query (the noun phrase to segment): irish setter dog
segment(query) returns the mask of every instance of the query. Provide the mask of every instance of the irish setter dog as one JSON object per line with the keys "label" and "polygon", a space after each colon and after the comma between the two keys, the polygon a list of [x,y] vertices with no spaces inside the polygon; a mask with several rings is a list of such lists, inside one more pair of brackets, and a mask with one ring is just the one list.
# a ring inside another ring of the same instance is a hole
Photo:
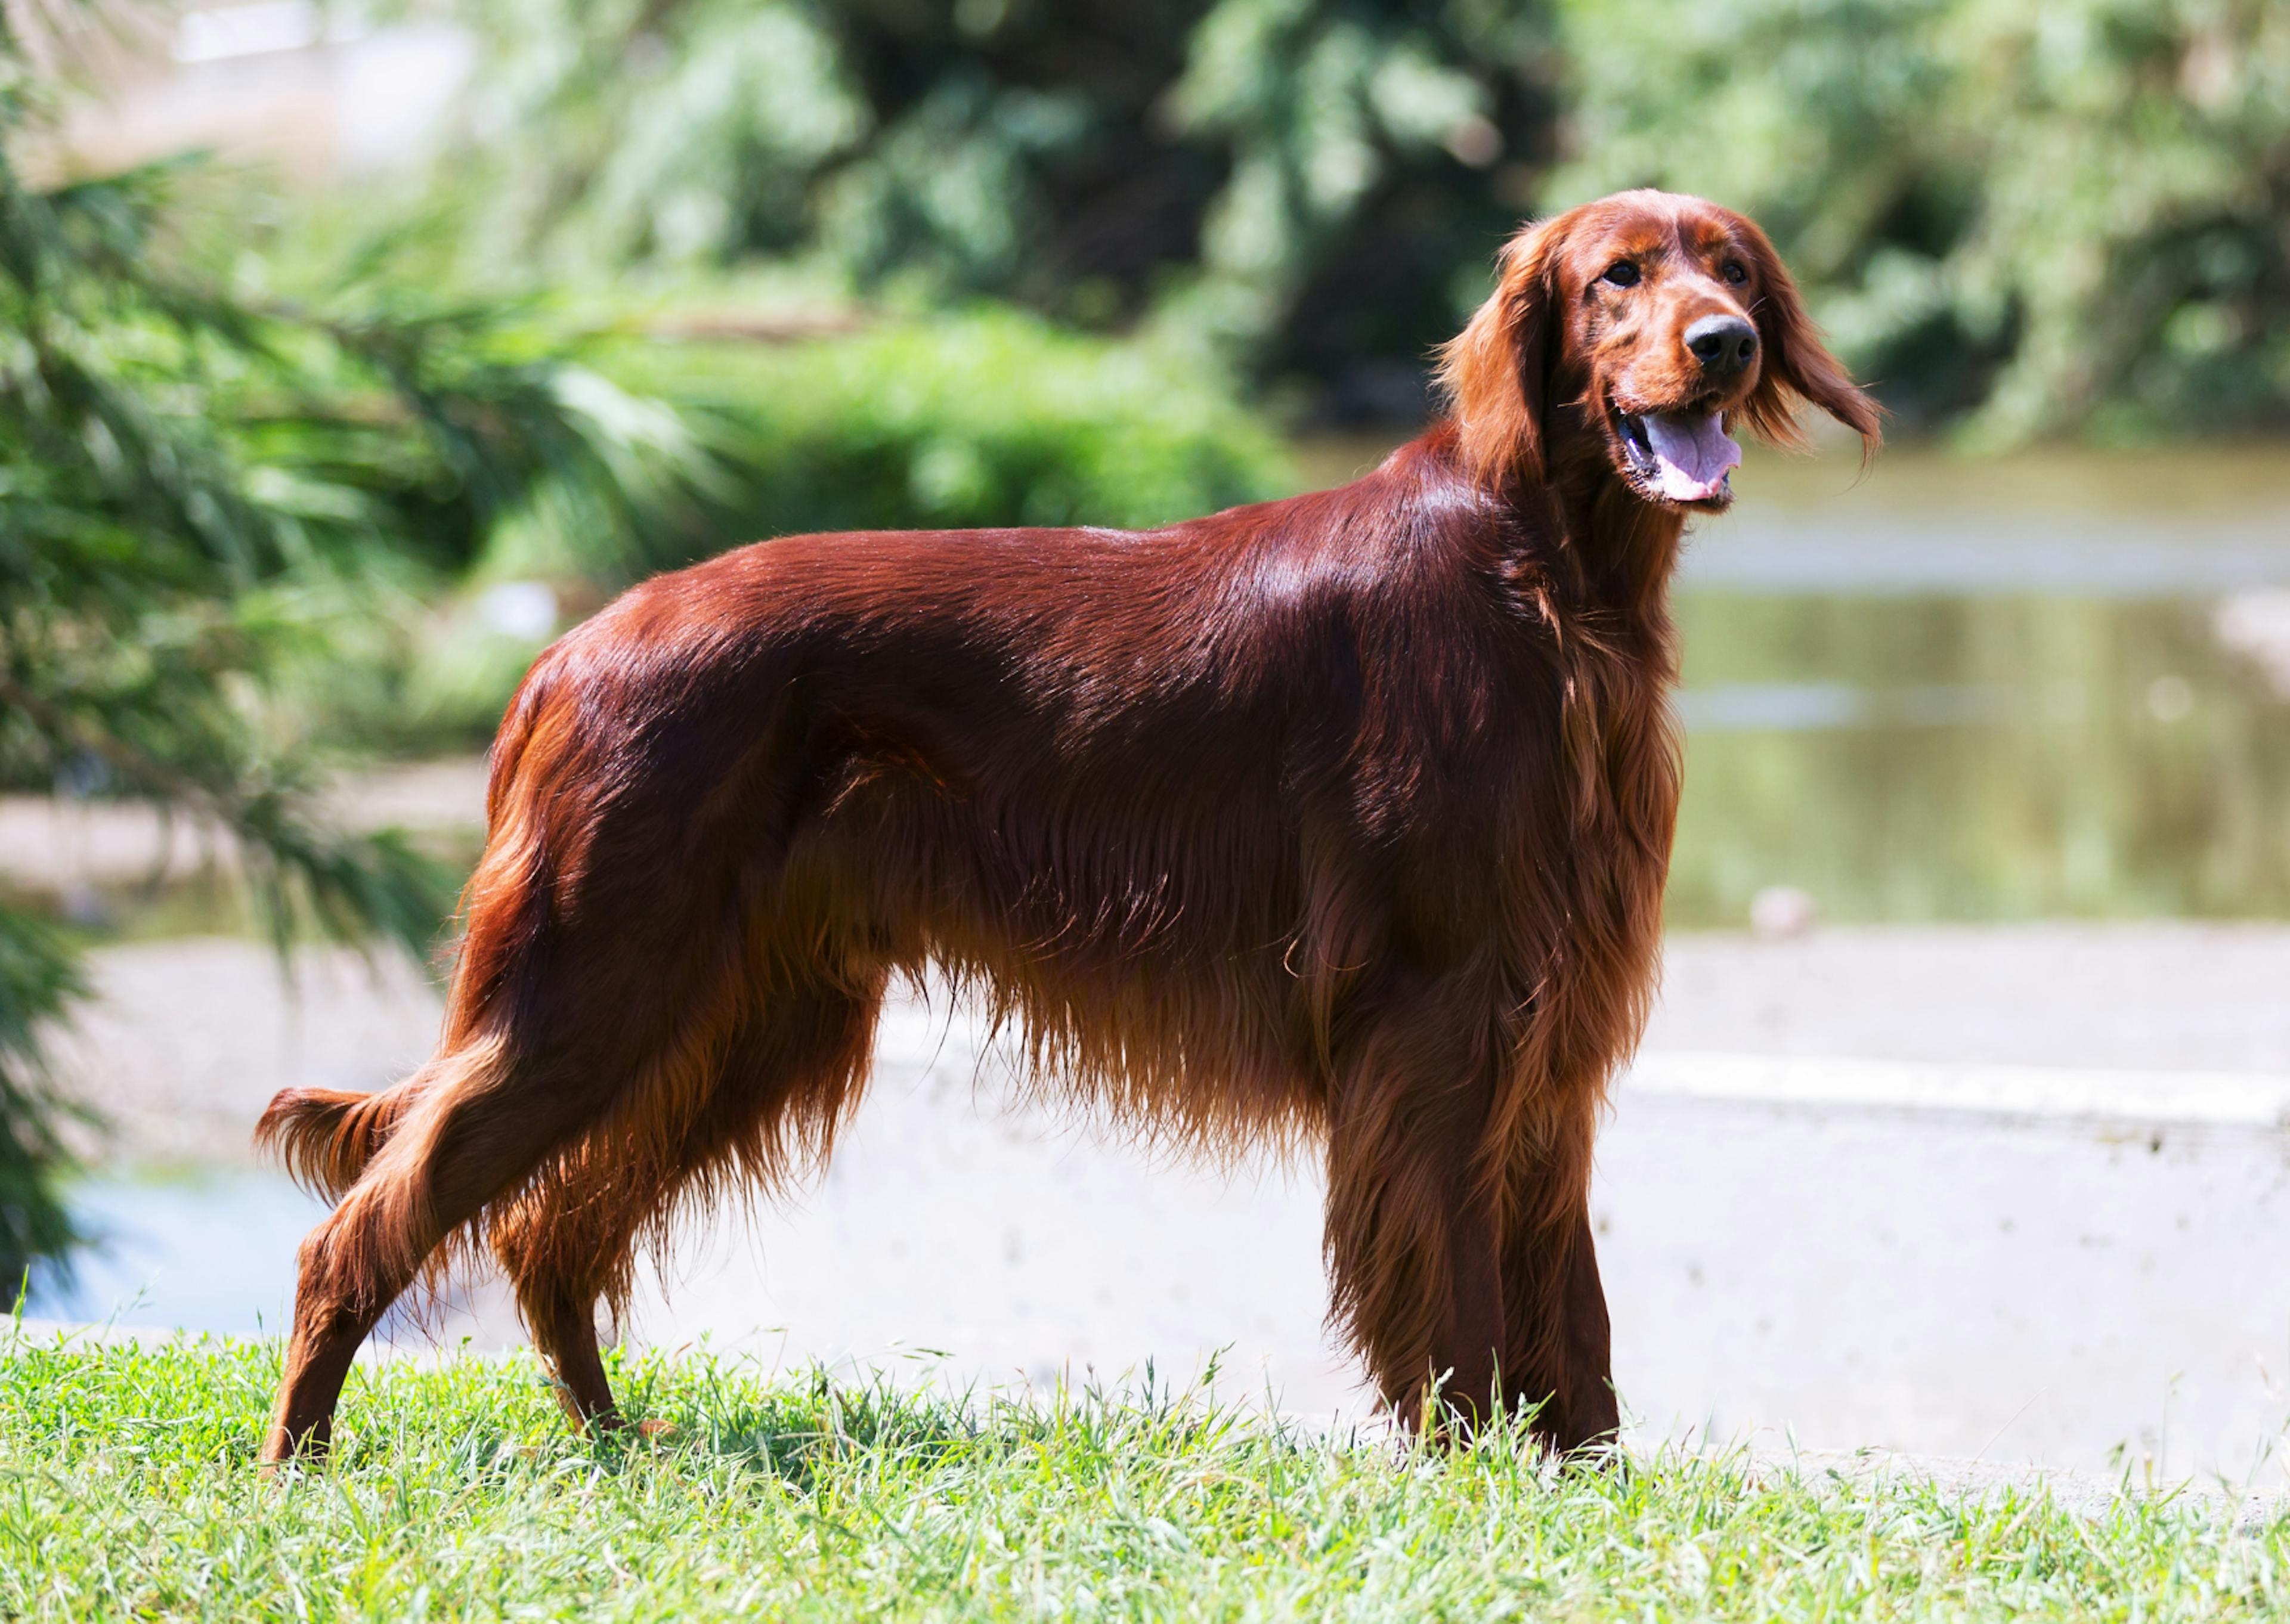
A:
{"label": "irish setter dog", "polygon": [[1496,291],[1441,357],[1451,414],[1352,484],[1136,533],[1088,528],[795,536],[749,547],[639,585],[540,655],[510,705],[492,753],[487,844],[465,894],[466,928],[436,1058],[381,1093],[282,1092],[258,1130],[300,1177],[340,1202],[301,1246],[293,1327],[267,1459],[324,1446],[351,1356],[394,1298],[470,1245],[490,1244],[578,1423],[618,1425],[598,1348],[597,1306],[624,1307],[638,1245],[663,1241],[679,1211],[741,1188],[781,1188],[818,1168],[865,1087],[877,1019],[892,980],[944,977],[1022,1036],[1039,1086],[1144,1131],[1221,1151],[1301,1139],[1325,1145],[1333,1315],[1401,1416],[1467,1426],[1491,1404],[1533,1406],[1546,1441],[1570,1449],[1613,1433],[1608,1323],[1586,1208],[1594,1130],[1608,1081],[1638,1038],[1656,983],[1661,902],[1682,769],[1666,695],[1677,671],[1666,592],[1686,516],[1726,506],[1739,428],[1788,444],[1808,402],[1877,444],[1878,412],[1823,348],[1768,240],[1750,220],[1697,199],[1639,190],[1525,228],[1501,252]]}

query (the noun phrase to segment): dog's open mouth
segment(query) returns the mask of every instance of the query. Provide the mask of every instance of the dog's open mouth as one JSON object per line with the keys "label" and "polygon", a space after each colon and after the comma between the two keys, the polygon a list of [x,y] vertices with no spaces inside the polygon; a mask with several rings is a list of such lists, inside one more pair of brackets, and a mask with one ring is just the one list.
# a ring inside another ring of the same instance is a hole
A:
{"label": "dog's open mouth", "polygon": [[1613,415],[1632,478],[1649,494],[1678,505],[1722,504],[1731,499],[1729,471],[1741,462],[1741,448],[1725,431],[1722,413],[1715,411],[1631,413],[1616,409]]}

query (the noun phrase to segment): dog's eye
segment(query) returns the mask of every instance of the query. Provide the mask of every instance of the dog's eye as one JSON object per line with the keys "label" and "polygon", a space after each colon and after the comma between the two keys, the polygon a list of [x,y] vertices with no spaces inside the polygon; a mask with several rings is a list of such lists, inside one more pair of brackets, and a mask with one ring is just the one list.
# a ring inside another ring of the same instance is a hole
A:
{"label": "dog's eye", "polygon": [[1745,284],[1748,279],[1747,269],[1739,260],[1728,260],[1721,266],[1721,273],[1726,282],[1737,286]]}
{"label": "dog's eye", "polygon": [[1603,275],[1603,280],[1618,286],[1626,287],[1636,284],[1640,279],[1639,270],[1632,260],[1621,260],[1609,266]]}

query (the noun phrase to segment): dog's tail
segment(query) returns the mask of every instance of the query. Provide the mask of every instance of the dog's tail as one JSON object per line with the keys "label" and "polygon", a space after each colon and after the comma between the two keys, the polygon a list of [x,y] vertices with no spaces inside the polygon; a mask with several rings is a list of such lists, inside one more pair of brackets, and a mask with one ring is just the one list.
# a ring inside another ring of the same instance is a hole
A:
{"label": "dog's tail", "polygon": [[418,1097],[425,1073],[417,1073],[392,1088],[367,1093],[312,1088],[289,1088],[276,1094],[254,1130],[256,1148],[276,1156],[297,1184],[331,1201],[338,1201],[356,1180]]}

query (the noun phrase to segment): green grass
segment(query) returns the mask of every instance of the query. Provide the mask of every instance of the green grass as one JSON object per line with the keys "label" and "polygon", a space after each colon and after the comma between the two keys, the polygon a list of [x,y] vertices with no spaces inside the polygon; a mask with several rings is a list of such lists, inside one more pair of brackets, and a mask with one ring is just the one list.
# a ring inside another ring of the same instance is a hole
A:
{"label": "green grass", "polygon": [[615,1372],[631,1411],[676,1424],[669,1442],[587,1444],[568,1436],[538,1371],[526,1360],[388,1364],[354,1376],[332,1467],[269,1478],[252,1461],[278,1362],[273,1347],[66,1348],[0,1332],[0,1618],[708,1618],[1726,1619],[2278,1618],[2290,1614],[2290,1519],[2249,1527],[2200,1502],[2127,1499],[2096,1516],[2062,1509],[2040,1489],[1955,1498],[1914,1480],[1874,1484],[1668,1453],[1610,1472],[1552,1466],[1509,1435],[1450,1454],[1301,1433],[1161,1393],[1037,1403],[954,1402],[809,1379],[769,1380],[705,1357],[627,1360]]}

